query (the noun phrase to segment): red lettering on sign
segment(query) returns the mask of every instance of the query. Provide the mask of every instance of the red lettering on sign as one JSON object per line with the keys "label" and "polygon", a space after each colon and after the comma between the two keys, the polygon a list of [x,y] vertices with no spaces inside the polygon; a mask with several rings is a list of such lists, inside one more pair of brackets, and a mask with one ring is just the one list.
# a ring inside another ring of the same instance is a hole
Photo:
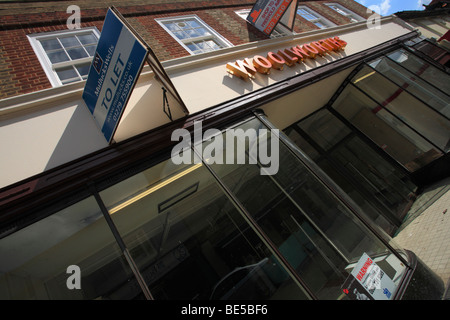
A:
{"label": "red lettering on sign", "polygon": [[255,73],[256,75],[256,70],[251,61],[247,58],[243,61],[241,60],[237,60],[234,64],[230,63],[227,64],[227,70],[232,74],[244,79],[248,79],[250,77],[254,77]]}
{"label": "red lettering on sign", "polygon": [[302,62],[305,58],[309,58],[309,55],[303,48],[298,45],[299,46],[292,47],[292,49],[291,50],[287,49],[286,48],[287,52],[292,53],[299,58],[299,62],[301,60]]}
{"label": "red lettering on sign", "polygon": [[290,67],[294,65],[298,62],[298,57],[292,56],[287,53],[285,49],[285,51],[279,50],[278,53],[285,61],[286,65],[287,65]]}
{"label": "red lettering on sign", "polygon": [[356,277],[359,281],[362,281],[363,278],[365,274],[366,274],[368,269],[371,264],[372,266],[373,261],[369,258],[368,258],[361,269],[360,270]]}
{"label": "red lettering on sign", "polygon": [[253,58],[253,64],[258,72],[259,72],[263,74],[269,74],[272,67],[272,63],[264,57],[257,55]]}
{"label": "red lettering on sign", "polygon": [[318,53],[319,55],[319,51],[313,47],[309,44],[305,44],[303,47],[303,48],[307,53],[308,51],[309,57],[314,59],[315,58]]}
{"label": "red lettering on sign", "polygon": [[347,42],[338,37],[334,37],[305,44],[303,46],[299,45],[290,48],[280,49],[277,53],[271,52],[267,53],[267,58],[259,55],[254,56],[253,60],[246,59],[243,61],[238,59],[236,62],[226,64],[227,71],[234,75],[244,79],[253,78],[256,73],[269,74],[271,68],[282,70],[284,65],[285,64],[291,67],[297,63],[301,63],[308,58],[315,59],[318,54],[322,56],[330,53],[330,52],[342,50],[346,47]]}
{"label": "red lettering on sign", "polygon": [[280,70],[282,70],[284,65],[286,62],[281,56],[275,53],[271,52],[269,52],[267,56],[267,58],[272,64],[273,68]]}
{"label": "red lettering on sign", "polygon": [[261,9],[257,11],[256,10],[252,12],[250,16],[251,16],[252,19],[253,17],[253,23],[255,23],[257,19],[260,14],[262,9]]}

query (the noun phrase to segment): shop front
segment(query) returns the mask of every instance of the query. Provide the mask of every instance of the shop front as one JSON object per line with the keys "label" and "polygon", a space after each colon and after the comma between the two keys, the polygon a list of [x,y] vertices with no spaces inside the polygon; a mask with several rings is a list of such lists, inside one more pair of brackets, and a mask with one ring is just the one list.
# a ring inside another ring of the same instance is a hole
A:
{"label": "shop front", "polygon": [[[413,253],[398,247],[390,237],[398,228],[424,177],[448,175],[449,118],[448,74],[414,55],[406,43],[418,35],[388,20],[396,37],[381,36],[362,48],[338,49],[333,54],[310,58],[304,70],[278,69],[270,74],[268,69],[294,55],[261,55],[253,75],[251,66],[234,64],[233,76],[226,75],[226,60],[255,56],[269,47],[235,50],[224,57],[210,56],[210,69],[197,60],[190,69],[169,64],[165,66],[192,114],[127,138],[128,127],[118,127],[116,143],[2,189],[2,207],[9,212],[1,219],[0,260],[0,298],[5,299],[65,299],[250,300],[441,299],[444,285]],[[353,43],[367,32],[360,27],[335,37],[311,36],[311,51],[335,44],[318,40],[332,38],[337,44]],[[204,100],[193,90],[201,82],[204,90],[216,85],[217,90],[205,93]],[[128,120],[132,119],[142,100],[132,97]],[[295,39],[271,41],[272,48],[287,48]],[[70,266],[80,271],[80,282],[77,288],[76,274],[67,273]],[[148,86],[154,89],[154,85],[145,83],[136,87],[139,94]]]}

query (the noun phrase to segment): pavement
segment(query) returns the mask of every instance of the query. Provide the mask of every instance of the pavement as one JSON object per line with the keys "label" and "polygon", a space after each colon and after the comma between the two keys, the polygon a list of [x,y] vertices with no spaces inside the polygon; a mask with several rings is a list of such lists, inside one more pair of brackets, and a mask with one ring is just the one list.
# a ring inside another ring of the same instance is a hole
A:
{"label": "pavement", "polygon": [[413,252],[431,269],[442,279],[447,289],[445,300],[450,299],[450,258],[450,178],[446,178],[440,182],[426,188],[417,198],[404,220],[402,225],[393,238],[396,243],[401,247]]}

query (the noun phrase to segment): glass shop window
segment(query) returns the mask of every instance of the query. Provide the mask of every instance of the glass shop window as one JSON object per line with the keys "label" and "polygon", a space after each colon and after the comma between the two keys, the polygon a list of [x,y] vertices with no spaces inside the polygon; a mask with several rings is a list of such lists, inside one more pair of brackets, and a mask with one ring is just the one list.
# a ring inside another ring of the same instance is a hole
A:
{"label": "glass shop window", "polygon": [[399,50],[387,55],[387,57],[391,59],[417,76],[428,82],[443,92],[447,94],[450,92],[450,83],[448,74],[416,56],[414,54],[410,53],[405,50]]}
{"label": "glass shop window", "polygon": [[223,300],[306,299],[304,293],[281,266],[273,253],[249,225],[235,206],[224,193],[208,170],[197,161],[191,165],[174,165],[170,159],[100,192],[116,225],[151,292],[155,299],[210,300]]}
{"label": "glass shop window", "polygon": [[[327,161],[318,158],[316,162],[322,167],[328,168],[327,173],[334,177],[336,181],[348,191],[358,203],[368,209],[369,205],[358,196],[359,191],[363,191],[370,196],[370,200],[377,199],[377,208],[389,215],[393,212],[395,216],[401,215],[409,202],[409,197],[417,188],[403,175],[367,145],[341,121],[326,109],[322,109],[293,126],[293,130],[297,128],[302,129],[302,134],[307,136],[317,144]],[[385,223],[380,215],[372,213],[372,218],[381,224]],[[353,183],[358,187],[351,188],[346,179]],[[331,164],[335,169],[330,172]],[[365,212],[371,213],[370,209]],[[333,143],[323,143],[329,141]],[[340,176],[337,171],[341,172]]]}
{"label": "glass shop window", "polygon": [[[402,67],[387,57],[383,57],[373,61],[370,64],[375,70],[381,73],[401,87],[446,117],[450,119],[450,92],[444,92],[435,87],[408,70]],[[450,76],[447,75],[448,79],[446,81],[450,82]]]}
{"label": "glass shop window", "polygon": [[[112,300],[130,298],[124,289],[133,281],[134,276],[119,248],[94,198],[90,197],[18,231],[0,240],[0,299],[15,300],[24,300],[101,299]],[[79,270],[67,269],[71,266],[77,266]]]}
{"label": "glass shop window", "polygon": [[[245,137],[240,136],[235,139],[245,146],[245,164],[237,164],[238,150],[239,143],[230,143],[228,133],[222,133],[219,140],[227,143],[218,143],[210,140],[197,147],[204,151],[215,146],[215,155],[236,156],[235,164],[210,163],[213,171],[245,208],[264,233],[319,299],[347,299],[342,288],[356,264],[366,252],[381,264],[386,264],[390,279],[398,284],[405,270],[405,266],[400,263],[397,257],[384,246],[381,241],[368,231],[350,210],[339,201],[305,166],[281,142],[277,144],[278,138],[270,131],[257,119],[250,119],[233,128],[246,133]],[[264,175],[260,172],[267,172],[273,164],[267,165],[266,159],[262,157],[259,150],[265,150],[263,155],[275,155],[273,161],[278,161],[279,169],[276,174]],[[235,147],[230,151],[230,145]]]}
{"label": "glass shop window", "polygon": [[450,151],[450,121],[406,91],[404,87],[400,87],[381,74],[369,67],[365,67],[353,78],[352,83],[371,97],[376,100],[379,105],[393,113],[397,118],[401,119],[407,124],[421,134],[438,147],[445,152]]}
{"label": "glass shop window", "polygon": [[[394,116],[376,103],[361,91],[352,85],[348,85],[332,105],[332,107],[388,154],[410,171],[413,172],[443,155],[442,152],[431,144]],[[361,78],[356,77],[353,81],[356,81]]]}

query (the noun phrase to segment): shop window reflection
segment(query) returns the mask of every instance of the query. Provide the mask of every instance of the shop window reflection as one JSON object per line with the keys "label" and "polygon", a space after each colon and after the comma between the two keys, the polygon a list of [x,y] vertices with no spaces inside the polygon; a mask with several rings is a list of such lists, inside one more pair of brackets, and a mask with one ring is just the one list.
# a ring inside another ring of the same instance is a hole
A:
{"label": "shop window reflection", "polygon": [[[137,293],[132,296],[126,295],[127,289],[135,279],[96,202],[92,196],[79,202],[10,235],[0,240],[0,298],[14,300],[35,299],[39,300],[86,299],[99,299],[114,300],[140,298],[139,288],[135,288]],[[71,274],[67,274],[67,268],[73,265],[79,267],[81,280],[79,288],[69,288],[66,283]]]}
{"label": "shop window reflection", "polygon": [[404,50],[398,50],[386,56],[391,59],[400,65],[421,78],[438,88],[445,93],[450,93],[450,86],[449,75],[411,53]]}
{"label": "shop window reflection", "polygon": [[[399,262],[379,240],[370,234],[356,217],[314,176],[306,168],[300,161],[280,143],[279,172],[274,175],[260,175],[260,169],[264,167],[260,164],[252,165],[249,157],[255,153],[251,151],[252,147],[264,148],[270,145],[271,133],[267,140],[254,137],[248,139],[246,164],[224,166],[212,163],[211,167],[221,180],[238,199],[291,265],[308,286],[321,299],[346,299],[346,295],[342,293],[341,287],[352,268],[351,266],[366,252],[383,260],[389,257]],[[253,129],[258,131],[265,126],[254,118],[238,126],[244,130]],[[405,269],[398,262],[393,273],[397,283]],[[208,141],[201,147],[206,148]]]}
{"label": "shop window reflection", "polygon": [[442,150],[447,151],[450,149],[450,121],[437,112],[430,108],[405,90],[405,85],[400,87],[369,67],[364,67],[353,79],[352,83],[363,91],[369,96],[378,102],[379,105],[393,113],[397,118],[401,119],[408,125],[413,128]]}
{"label": "shop window reflection", "polygon": [[381,107],[362,92],[351,85],[348,85],[332,105],[334,109],[368,137],[378,146],[391,156],[408,170],[413,172],[443,155],[442,152],[428,142],[418,134]]}
{"label": "shop window reflection", "polygon": [[[205,300],[210,299],[305,299],[303,292],[282,268],[271,252],[245,221],[240,213],[219,187],[211,175],[201,163],[175,166],[169,159],[100,193],[109,208],[113,219],[154,298],[159,299]],[[198,185],[194,193],[191,185]],[[166,201],[176,196],[177,201]]]}
{"label": "shop window reflection", "polygon": [[[284,130],[295,144],[320,166],[357,204],[363,208],[365,213],[388,233],[393,234],[400,224],[406,208],[410,202],[410,196],[417,188],[407,177],[396,169],[367,145],[341,121],[327,109],[322,109]],[[333,141],[333,143],[324,145],[321,141]],[[335,134],[337,129],[341,134]],[[311,144],[315,145],[315,150]],[[316,148],[320,152],[319,156]]]}
{"label": "shop window reflection", "polygon": [[[402,67],[387,57],[383,57],[369,63],[370,66],[387,77],[387,78],[406,90],[444,116],[450,119],[450,92],[445,93],[427,82],[408,70]],[[448,80],[446,81],[450,81],[450,75]]]}

